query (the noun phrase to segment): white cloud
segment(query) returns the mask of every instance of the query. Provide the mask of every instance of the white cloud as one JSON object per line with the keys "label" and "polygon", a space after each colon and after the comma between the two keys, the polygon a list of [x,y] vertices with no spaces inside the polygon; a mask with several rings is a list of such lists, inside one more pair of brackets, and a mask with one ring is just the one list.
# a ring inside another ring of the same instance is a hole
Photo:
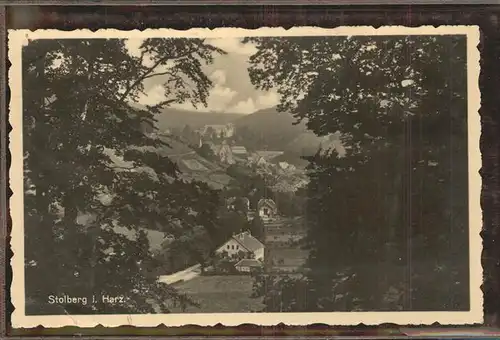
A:
{"label": "white cloud", "polygon": [[280,100],[279,96],[276,92],[272,91],[270,91],[258,97],[257,102],[258,107],[261,108],[267,108],[276,106],[279,102]]}
{"label": "white cloud", "polygon": [[[253,44],[243,44],[240,38],[217,38],[215,39],[206,39],[208,43],[220,48],[230,54],[216,57],[216,63],[204,70],[214,85],[207,100],[207,107],[199,105],[196,109],[191,103],[174,104],[173,106],[180,109],[202,111],[214,111],[247,114],[266,108],[276,106],[280,100],[277,93],[273,91],[264,92],[258,91],[251,85],[247,72],[247,58],[258,50]],[[145,95],[140,96],[139,103],[143,105],[153,105],[165,100],[162,84],[165,79],[164,75],[157,78],[151,78]],[[124,43],[130,55],[137,57],[141,55],[140,46],[144,40],[141,39],[129,39]],[[146,55],[143,62],[144,66],[153,66],[153,61],[151,56]],[[171,63],[165,67],[159,67],[155,72],[163,72],[175,64]]]}
{"label": "white cloud", "polygon": [[142,105],[155,105],[159,103],[164,100],[165,100],[165,92],[163,86],[160,84],[154,86],[148,91],[144,94],[141,94],[138,99],[138,103]]}
{"label": "white cloud", "polygon": [[221,49],[229,53],[235,53],[249,56],[257,52],[256,46],[250,43],[243,44],[240,38],[216,38],[214,39],[207,39],[208,43]]}
{"label": "white cloud", "polygon": [[[128,51],[129,55],[136,57],[140,57],[141,53],[140,47],[144,40],[142,39],[126,39],[125,42],[125,47]],[[142,65],[146,67],[152,67],[155,63],[150,53],[144,54],[143,59]],[[174,65],[174,62],[170,61],[165,65],[159,66],[156,70],[156,72],[163,72]]]}
{"label": "white cloud", "polygon": [[216,85],[213,89],[210,94],[210,97],[216,97],[216,99],[220,99],[225,101],[229,101],[231,99],[236,95],[236,91],[233,90],[227,87],[225,87],[220,85]]}
{"label": "white cloud", "polygon": [[[227,106],[236,95],[238,93],[229,87],[224,86],[220,84],[216,84],[211,90],[207,102],[207,107],[199,105],[197,109],[189,102],[178,104],[174,104],[173,107],[186,110],[211,111],[226,111]],[[138,103],[142,105],[155,105],[166,99],[163,84],[156,84],[139,96]],[[220,80],[224,81],[225,74],[224,71],[216,72],[216,77]]]}
{"label": "white cloud", "polygon": [[213,111],[224,111],[230,102],[236,94],[236,91],[232,90],[231,88],[222,86],[217,84],[212,90],[209,97],[208,102],[208,110]]}
{"label": "white cloud", "polygon": [[189,102],[178,104],[174,104],[173,107],[186,110],[194,110],[198,111],[203,112],[215,111],[222,112],[226,111],[227,106],[235,96],[236,96],[237,92],[228,87],[220,85],[215,85],[211,91],[208,99],[207,100],[207,107],[200,105],[196,108]]}
{"label": "white cloud", "polygon": [[226,71],[218,69],[219,70],[215,70],[210,76],[210,79],[216,84],[224,85],[226,82]]}
{"label": "white cloud", "polygon": [[257,111],[256,108],[254,100],[251,97],[247,99],[239,102],[232,107],[227,110],[230,112],[245,114],[248,114]]}
{"label": "white cloud", "polygon": [[245,114],[249,114],[259,110],[268,108],[276,106],[279,102],[279,96],[275,91],[270,91],[259,95],[258,95],[256,99],[250,98],[240,101],[233,106],[227,109],[228,112],[231,112]]}

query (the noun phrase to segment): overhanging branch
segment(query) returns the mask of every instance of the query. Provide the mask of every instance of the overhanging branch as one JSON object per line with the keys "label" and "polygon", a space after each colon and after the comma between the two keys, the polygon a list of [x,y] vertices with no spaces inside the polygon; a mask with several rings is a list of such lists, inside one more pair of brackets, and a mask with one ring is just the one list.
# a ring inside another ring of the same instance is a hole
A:
{"label": "overhanging branch", "polygon": [[136,87],[146,79],[152,77],[152,74],[155,69],[160,65],[170,59],[173,60],[177,60],[185,57],[195,52],[194,50],[190,50],[185,53],[174,58],[171,58],[171,56],[167,56],[159,59],[155,64],[143,73],[143,75],[139,76],[136,81],[131,84],[125,91],[123,95],[120,97],[119,101],[125,101],[125,100],[132,90]]}

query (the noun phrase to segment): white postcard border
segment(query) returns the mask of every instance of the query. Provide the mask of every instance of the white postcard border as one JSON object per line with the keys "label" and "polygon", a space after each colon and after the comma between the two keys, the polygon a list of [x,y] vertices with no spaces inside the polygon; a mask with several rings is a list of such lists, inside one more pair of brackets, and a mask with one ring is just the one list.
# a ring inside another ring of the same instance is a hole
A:
{"label": "white postcard border", "polygon": [[[425,26],[412,28],[399,26],[388,26],[377,28],[365,26],[328,29],[313,27],[295,27],[287,30],[282,28],[263,28],[252,30],[238,28],[196,29],[181,31],[166,29],[154,29],[126,31],[111,29],[105,29],[94,32],[87,30],[64,31],[54,30],[9,30],[8,37],[9,59],[12,65],[9,71],[9,84],[11,95],[9,121],[12,127],[9,150],[11,154],[10,185],[13,194],[10,199],[10,209],[12,220],[11,244],[14,255],[11,261],[13,272],[13,281],[11,287],[12,302],[15,307],[12,317],[12,326],[16,328],[76,326],[83,327],[93,327],[99,325],[110,327],[126,325],[142,327],[155,327],[161,324],[168,326],[180,326],[189,325],[212,326],[219,323],[228,326],[234,326],[242,324],[255,324],[263,326],[270,326],[282,323],[289,325],[305,325],[319,323],[334,325],[355,325],[359,324],[374,325],[385,323],[404,325],[427,325],[435,323],[460,325],[483,323],[483,295],[481,288],[483,273],[481,262],[482,240],[480,234],[482,226],[482,214],[480,205],[481,179],[479,172],[481,165],[481,156],[479,148],[480,128],[480,118],[478,113],[480,106],[479,75],[479,28],[475,26]],[[240,313],[186,314],[106,315],[57,315],[37,316],[25,315],[24,276],[24,220],[22,102],[22,62],[21,49],[29,40],[44,39],[123,38],[178,37],[200,37],[211,38],[257,36],[307,36],[330,35],[342,36],[377,35],[459,35],[467,35],[468,81],[468,141],[469,163],[470,310],[465,312],[343,312],[321,313]]]}

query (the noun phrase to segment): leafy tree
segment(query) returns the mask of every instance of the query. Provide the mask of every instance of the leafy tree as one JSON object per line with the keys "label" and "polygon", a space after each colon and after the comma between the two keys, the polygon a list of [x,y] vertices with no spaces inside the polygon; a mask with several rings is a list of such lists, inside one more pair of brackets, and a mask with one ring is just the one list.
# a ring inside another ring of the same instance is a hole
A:
{"label": "leafy tree", "polygon": [[[278,110],[291,112],[299,121],[305,121],[309,129],[321,136],[340,131],[346,154],[343,158],[332,150],[323,150],[310,159],[307,216],[310,270],[307,278],[296,283],[308,287],[309,308],[316,311],[393,308],[415,310],[468,309],[467,162],[466,37],[450,36],[422,36],[356,37],[249,38],[245,40],[256,45],[257,51],[250,59],[250,78],[260,90],[276,89],[282,98]],[[400,299],[395,303],[386,296],[395,290],[401,291]],[[294,309],[291,299],[286,308]]]}
{"label": "leafy tree", "polygon": [[190,144],[193,142],[193,138],[194,132],[191,127],[187,124],[186,124],[182,130],[182,132],[181,136],[183,139],[185,141]]}
{"label": "leafy tree", "polygon": [[307,294],[311,289],[310,284],[307,280],[298,280],[285,275],[267,274],[257,270],[251,274],[254,278],[253,291],[252,296],[256,298],[264,296],[263,304],[265,305],[263,312],[309,312],[315,308],[314,301],[310,300]]}
{"label": "leafy tree", "polygon": [[212,128],[214,127],[208,126],[205,131],[204,135],[210,138],[211,139],[215,140],[216,138],[216,131]]}
{"label": "leafy tree", "polygon": [[252,171],[250,171],[246,168],[236,165],[230,165],[226,170],[229,176],[235,179],[230,185],[227,195],[229,195],[248,198],[250,202],[250,207],[255,208],[259,200],[263,198],[273,198],[273,191],[268,187],[273,183],[262,175],[256,174]]}
{"label": "leafy tree", "polygon": [[178,258],[178,252],[184,253],[185,263],[180,263],[179,269],[183,269],[187,266],[199,263],[203,272],[206,267],[213,248],[205,228],[201,226],[197,226],[187,233],[183,235],[175,241],[175,249],[170,252],[174,259]]}
{"label": "leafy tree", "polygon": [[245,146],[245,147],[249,153],[257,151],[259,148],[259,142],[258,137],[255,132],[252,131],[248,126],[244,125],[242,126],[237,126],[235,132],[235,139],[237,143],[237,144]]}
{"label": "leafy tree", "polygon": [[300,216],[304,214],[304,207],[306,203],[305,196],[303,193],[303,190],[298,190],[295,192],[278,192],[274,193],[274,200],[279,207],[279,212],[284,216],[292,217],[296,216]]}
{"label": "leafy tree", "polygon": [[[211,202],[201,202],[212,194],[197,195],[208,190],[195,183],[185,183],[178,179],[178,170],[174,163],[159,153],[164,144],[153,135],[144,133],[145,124],[154,130],[154,116],[164,106],[188,101],[196,105],[205,105],[212,83],[202,70],[203,65],[211,63],[215,54],[224,52],[198,39],[153,39],[143,40],[138,57],[128,54],[124,39],[58,40],[32,40],[23,50],[23,95],[24,143],[26,291],[27,299],[35,301],[33,308],[27,306],[28,313],[46,312],[47,295],[65,293],[75,296],[107,294],[112,295],[128,294],[128,303],[119,305],[95,305],[73,312],[86,313],[98,311],[110,313],[146,313],[158,310],[167,311],[166,302],[173,299],[184,299],[170,287],[158,284],[154,278],[148,276],[148,262],[152,262],[147,238],[140,231],[142,226],[162,225],[177,237],[189,230],[195,231],[198,224],[191,216],[194,209],[210,206]],[[145,90],[144,82],[153,78],[161,79],[165,90],[165,102],[139,109],[136,101]],[[116,231],[117,225],[132,230],[134,237],[129,237]],[[148,67],[143,62],[147,56],[151,62]],[[212,220],[207,219],[207,231],[211,226]]]}
{"label": "leafy tree", "polygon": [[245,215],[239,212],[233,211],[229,211],[222,209],[221,214],[219,218],[221,229],[220,233],[218,237],[219,243],[223,243],[224,242],[233,235],[241,232],[246,229],[248,225],[247,220]]}
{"label": "leafy tree", "polygon": [[204,143],[198,150],[199,155],[209,160],[215,159],[215,155],[213,151],[208,144]]}
{"label": "leafy tree", "polygon": [[255,216],[250,223],[250,230],[252,235],[261,241],[264,241],[265,231],[265,229],[263,221],[261,217],[259,216]]}
{"label": "leafy tree", "polygon": [[248,213],[249,209],[249,200],[243,197],[237,197],[234,202],[234,207],[235,211],[236,211],[244,215],[245,215]]}

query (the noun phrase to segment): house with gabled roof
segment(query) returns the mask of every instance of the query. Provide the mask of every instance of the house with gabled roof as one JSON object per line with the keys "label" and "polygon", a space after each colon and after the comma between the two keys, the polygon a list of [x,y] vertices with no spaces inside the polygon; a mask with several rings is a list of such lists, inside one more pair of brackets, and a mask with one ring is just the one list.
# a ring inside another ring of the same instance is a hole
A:
{"label": "house with gabled roof", "polygon": [[226,253],[228,257],[237,257],[240,253],[244,253],[246,258],[252,258],[260,261],[264,261],[264,245],[256,238],[252,236],[250,232],[246,231],[239,234],[233,236],[215,251],[220,254]]}
{"label": "house with gabled roof", "polygon": [[278,212],[276,204],[272,199],[268,199],[264,198],[259,200],[257,207],[258,214],[261,218],[265,220],[270,219],[276,217],[276,216]]}

